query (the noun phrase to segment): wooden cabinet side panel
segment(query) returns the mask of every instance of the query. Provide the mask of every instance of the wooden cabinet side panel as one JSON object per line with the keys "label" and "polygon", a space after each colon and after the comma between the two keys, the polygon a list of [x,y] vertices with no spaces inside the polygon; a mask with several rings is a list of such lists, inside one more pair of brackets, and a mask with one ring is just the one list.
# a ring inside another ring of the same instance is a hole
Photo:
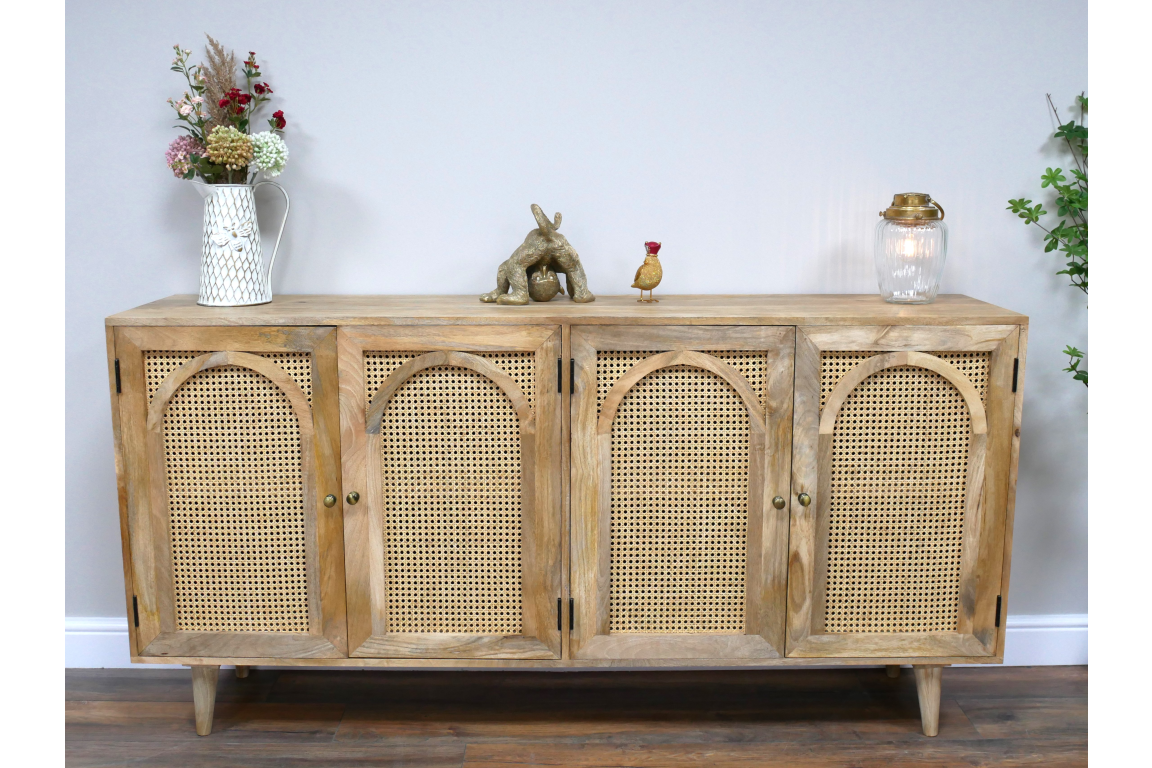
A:
{"label": "wooden cabinet side panel", "polygon": [[972,633],[986,648],[988,653],[995,653],[998,631],[995,625],[996,599],[1001,595],[1005,544],[1005,524],[1009,494],[1013,443],[1015,394],[1011,391],[1014,365],[1018,352],[1019,331],[1015,330],[992,352],[986,400],[988,428],[984,467],[984,479],[979,554],[974,564],[975,576],[975,604],[972,610]]}
{"label": "wooden cabinet side panel", "polygon": [[1008,610],[1015,508],[1019,461],[1021,428],[1028,332],[1028,326],[1022,326],[1019,330],[1016,355],[1019,362],[1016,372],[1016,390],[1012,395],[1011,445],[1007,471],[1008,476],[1002,539],[1003,543],[1002,566],[1000,581],[1001,611],[994,652],[996,656],[1003,657],[1005,644]]}
{"label": "wooden cabinet side panel", "polygon": [[[818,489],[818,436],[820,412],[820,351],[802,328],[796,330],[795,380],[792,441],[791,490],[788,507],[790,511],[787,620],[788,624],[787,654],[791,654],[809,635],[812,622],[817,540],[816,510],[823,496]],[[800,504],[799,496],[806,493],[814,502],[806,506]]]}
{"label": "wooden cabinet side panel", "polygon": [[574,605],[572,598],[572,560],[571,556],[572,538],[571,524],[572,516],[571,454],[572,416],[572,400],[573,382],[569,379],[573,366],[564,362],[573,360],[571,326],[566,324],[561,327],[562,336],[561,355],[557,363],[556,379],[557,391],[561,396],[558,405],[561,412],[561,463],[561,538],[562,588],[561,599],[556,608],[559,614],[557,621],[561,630],[562,658],[566,660],[572,658],[571,641],[574,611],[565,610],[565,606]]}
{"label": "wooden cabinet side panel", "polygon": [[783,335],[779,345],[768,350],[769,362],[764,391],[766,457],[760,508],[762,512],[759,559],[761,564],[760,581],[755,590],[762,595],[761,621],[756,627],[763,638],[783,655],[786,647],[787,590],[788,566],[789,514],[787,503],[778,511],[772,503],[775,496],[789,499],[792,457],[795,366],[795,328],[778,329]]}
{"label": "wooden cabinet side panel", "polygon": [[[348,646],[349,653],[354,652],[374,634],[375,601],[372,592],[372,534],[369,511],[371,506],[367,483],[366,398],[361,345],[341,328],[337,333],[342,484],[336,504],[343,510]],[[365,496],[363,503],[345,507],[345,497],[354,491]]]}
{"label": "wooden cabinet side panel", "polygon": [[113,436],[114,461],[117,485],[118,515],[122,548],[122,560],[130,656],[137,656],[139,652],[137,629],[134,619],[135,612],[133,604],[135,592],[129,512],[128,485],[122,443],[120,403],[120,394],[117,390],[121,375],[117,356],[114,329],[106,326],[106,341]]}
{"label": "wooden cabinet side panel", "polygon": [[[341,469],[338,354],[336,328],[329,328],[318,340],[313,352],[312,407],[315,432],[314,447],[316,458],[316,482],[313,491],[313,501],[317,514],[317,544],[319,552],[319,582],[321,605],[322,634],[341,653],[347,653],[346,591],[343,517]],[[337,503],[331,508],[324,506],[324,499],[328,494],[337,495]]]}
{"label": "wooden cabinet side panel", "polygon": [[532,463],[524,462],[523,480],[525,493],[531,495],[530,515],[525,515],[523,532],[525,546],[523,603],[525,635],[538,638],[558,657],[562,656],[561,630],[557,629],[555,599],[562,595],[562,521],[560,469],[562,461],[560,394],[546,385],[550,379],[548,375],[562,351],[562,334],[558,328],[535,352],[536,378],[534,455]]}
{"label": "wooden cabinet side panel", "polygon": [[119,399],[121,435],[127,503],[128,528],[132,560],[132,576],[139,626],[136,630],[136,651],[139,655],[162,630],[160,595],[156,572],[156,537],[159,533],[153,531],[151,505],[152,482],[146,426],[147,402],[143,352],[126,329],[115,329],[116,352],[120,363],[121,393]]}
{"label": "wooden cabinet side panel", "polygon": [[573,658],[598,634],[607,633],[608,617],[607,591],[600,588],[600,582],[608,576],[602,573],[601,535],[598,514],[601,492],[600,446],[596,434],[597,409],[596,350],[586,339],[582,329],[572,329],[571,346],[576,373],[571,401],[571,435],[570,538],[571,590],[576,609],[575,621],[570,631],[570,647]]}

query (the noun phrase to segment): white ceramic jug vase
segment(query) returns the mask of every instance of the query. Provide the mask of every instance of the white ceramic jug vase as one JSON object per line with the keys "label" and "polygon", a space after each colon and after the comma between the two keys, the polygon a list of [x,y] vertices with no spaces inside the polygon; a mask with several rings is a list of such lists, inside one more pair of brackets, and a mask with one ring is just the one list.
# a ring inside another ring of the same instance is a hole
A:
{"label": "white ceramic jug vase", "polygon": [[[198,304],[206,306],[229,307],[269,303],[272,298],[271,281],[272,271],[290,205],[288,194],[280,185],[270,181],[261,181],[253,185],[241,184],[206,184],[196,181],[195,186],[204,198],[204,230]],[[272,256],[265,269],[264,265],[254,195],[255,188],[265,184],[278,188],[285,198],[285,210]]]}

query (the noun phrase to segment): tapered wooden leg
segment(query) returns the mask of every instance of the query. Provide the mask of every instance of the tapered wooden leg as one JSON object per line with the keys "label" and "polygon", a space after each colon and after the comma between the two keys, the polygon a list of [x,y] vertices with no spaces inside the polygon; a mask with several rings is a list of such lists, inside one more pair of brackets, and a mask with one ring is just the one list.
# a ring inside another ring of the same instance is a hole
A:
{"label": "tapered wooden leg", "polygon": [[900,665],[886,665],[886,673],[888,678],[894,679],[900,677],[901,669]]}
{"label": "tapered wooden leg", "polygon": [[240,679],[244,679],[248,677],[250,668],[245,665],[236,665],[235,670],[235,674],[236,678]]}
{"label": "tapered wooden leg", "polygon": [[941,689],[942,665],[913,665],[921,713],[923,732],[927,736],[936,736],[938,732]]}
{"label": "tapered wooden leg", "polygon": [[212,730],[213,717],[219,670],[219,665],[198,665],[192,667],[192,678],[196,725],[196,730],[199,736],[208,736]]}

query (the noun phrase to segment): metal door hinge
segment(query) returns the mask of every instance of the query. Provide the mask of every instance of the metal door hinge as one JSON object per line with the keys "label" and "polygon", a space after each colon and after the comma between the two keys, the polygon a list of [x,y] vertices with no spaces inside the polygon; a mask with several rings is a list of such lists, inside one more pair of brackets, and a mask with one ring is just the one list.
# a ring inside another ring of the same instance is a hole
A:
{"label": "metal door hinge", "polygon": [[133,615],[134,625],[137,629],[139,626],[139,622],[138,603],[137,596],[133,594]]}
{"label": "metal door hinge", "polygon": [[562,358],[557,358],[557,392],[561,395],[563,391],[562,382]]}
{"label": "metal door hinge", "polygon": [[1001,622],[1002,596],[998,595],[997,597],[995,619],[994,626],[999,629]]}
{"label": "metal door hinge", "polygon": [[1017,392],[1018,379],[1019,367],[1019,358],[1014,358],[1013,374],[1012,379],[1012,391],[1013,393]]}
{"label": "metal door hinge", "polygon": [[562,598],[558,597],[557,600],[557,630],[562,632]]}
{"label": "metal door hinge", "polygon": [[569,390],[570,394],[574,394],[575,381],[576,371],[576,367],[574,358],[570,360],[570,386]]}
{"label": "metal door hinge", "polygon": [[120,394],[122,390],[121,381],[121,377],[120,362],[118,358],[114,360],[115,389],[116,393]]}

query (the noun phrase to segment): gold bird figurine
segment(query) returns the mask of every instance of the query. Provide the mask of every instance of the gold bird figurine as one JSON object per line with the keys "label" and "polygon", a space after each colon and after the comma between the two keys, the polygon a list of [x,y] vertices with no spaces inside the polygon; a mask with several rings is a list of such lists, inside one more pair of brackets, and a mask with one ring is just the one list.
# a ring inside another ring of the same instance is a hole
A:
{"label": "gold bird figurine", "polygon": [[[641,295],[638,302],[650,303],[660,301],[652,298],[652,290],[659,285],[662,279],[662,267],[658,258],[658,252],[661,246],[660,242],[646,242],[645,245],[647,253],[644,262],[637,270],[634,281],[631,287],[640,289]],[[646,289],[649,293],[649,297],[645,299],[643,294]]]}

